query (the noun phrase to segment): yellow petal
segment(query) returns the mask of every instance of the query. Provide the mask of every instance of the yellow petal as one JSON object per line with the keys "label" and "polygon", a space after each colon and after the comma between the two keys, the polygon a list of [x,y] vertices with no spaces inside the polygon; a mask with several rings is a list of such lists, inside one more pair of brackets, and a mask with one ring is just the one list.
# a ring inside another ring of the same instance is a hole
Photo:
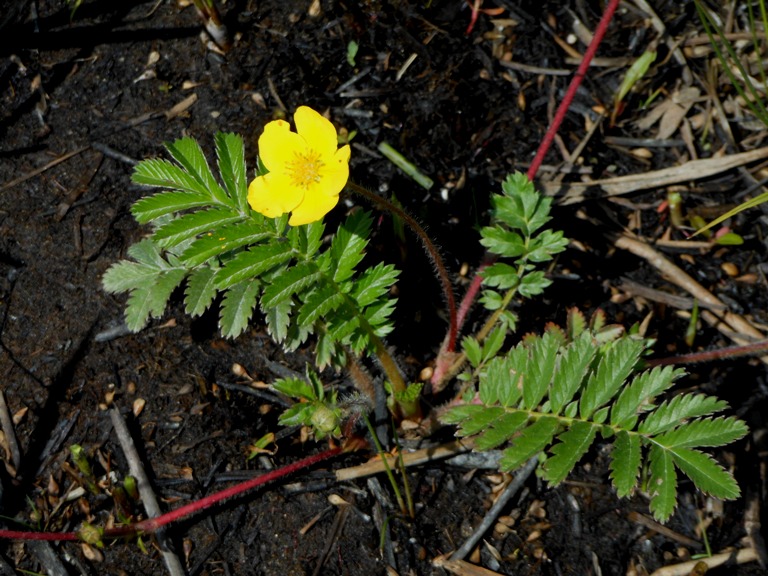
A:
{"label": "yellow petal", "polygon": [[278,172],[271,172],[253,180],[249,186],[248,195],[248,201],[252,209],[268,217],[277,217],[296,208],[302,201],[305,192],[299,188],[291,185],[291,181],[289,177]]}
{"label": "yellow petal", "polygon": [[338,144],[338,140],[336,130],[332,123],[314,110],[306,106],[300,106],[296,111],[294,115],[294,121],[299,135],[306,141],[307,145],[324,156],[332,155],[336,150]]}
{"label": "yellow petal", "polygon": [[302,202],[293,211],[288,223],[292,226],[297,226],[317,221],[323,218],[329,211],[335,207],[339,199],[339,195],[332,195],[332,196],[316,194],[312,195],[306,194]]}
{"label": "yellow petal", "polygon": [[349,171],[348,166],[346,163],[333,169],[324,167],[321,178],[321,182],[311,187],[307,191],[307,195],[313,194],[319,194],[325,196],[339,195],[344,188],[349,178]]}
{"label": "yellow petal", "polygon": [[347,145],[339,149],[322,169],[320,182],[310,188],[306,193],[319,193],[325,195],[338,195],[343,189],[349,178],[349,169],[348,162],[350,155],[350,147]]}
{"label": "yellow petal", "polygon": [[271,172],[281,172],[286,170],[286,164],[295,159],[297,154],[305,153],[307,147],[303,138],[291,131],[288,122],[277,120],[267,124],[258,141],[259,153],[261,160],[266,168]]}

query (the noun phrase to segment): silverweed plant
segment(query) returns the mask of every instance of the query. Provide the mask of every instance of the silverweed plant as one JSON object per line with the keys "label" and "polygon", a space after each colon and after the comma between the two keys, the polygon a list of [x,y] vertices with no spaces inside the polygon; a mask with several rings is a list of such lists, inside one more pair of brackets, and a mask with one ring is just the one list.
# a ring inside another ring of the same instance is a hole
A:
{"label": "silverweed plant", "polygon": [[[267,123],[259,140],[259,166],[249,184],[243,140],[235,134],[215,135],[216,176],[196,140],[187,137],[165,145],[172,159],[148,159],[137,165],[132,181],[162,190],[137,202],[131,210],[139,223],[151,225],[150,235],[128,249],[129,258],[113,265],[102,279],[107,292],[128,293],[125,324],[135,332],[162,315],[173,291],[184,285],[184,305],[190,316],[200,316],[220,297],[219,326],[223,335],[232,339],[243,333],[259,309],[271,336],[289,352],[314,338],[315,367],[345,369],[372,403],[375,385],[359,360],[372,356],[383,371],[394,417],[419,419],[421,385],[408,385],[384,340],[395,328],[393,288],[399,273],[390,263],[363,267],[373,216],[364,210],[353,211],[332,231],[321,222],[347,188],[402,216],[425,244],[445,285],[448,275],[427,236],[411,217],[349,181],[349,145],[339,147],[335,127],[311,108],[299,107],[294,117],[295,133],[284,120]],[[622,498],[640,487],[649,495],[651,512],[661,521],[670,518],[677,500],[677,472],[689,477],[700,490],[719,498],[736,498],[740,491],[733,477],[700,448],[723,446],[746,435],[746,425],[734,417],[713,416],[727,407],[723,401],[701,394],[668,394],[684,371],[670,368],[641,369],[650,343],[598,319],[589,326],[572,312],[566,331],[550,326],[540,336],[528,335],[510,349],[504,349],[517,321],[511,307],[516,300],[536,297],[551,283],[542,268],[568,245],[562,233],[549,229],[551,200],[541,196],[523,174],[510,175],[493,196],[491,222],[481,230],[481,244],[498,259],[482,271],[484,290],[481,301],[489,317],[477,335],[463,339],[463,354],[456,358],[447,382],[461,389],[441,418],[444,423],[458,426],[458,435],[470,438],[478,451],[504,446],[501,469],[513,470],[534,456],[541,460],[541,474],[553,486],[564,480],[598,437],[612,446],[611,481]],[[298,401],[282,415],[282,423],[309,425],[318,437],[343,435],[343,421],[352,411],[308,369],[308,379],[279,380],[274,389]],[[451,311],[450,337],[455,337],[455,312]],[[452,307],[450,286],[445,301]]]}

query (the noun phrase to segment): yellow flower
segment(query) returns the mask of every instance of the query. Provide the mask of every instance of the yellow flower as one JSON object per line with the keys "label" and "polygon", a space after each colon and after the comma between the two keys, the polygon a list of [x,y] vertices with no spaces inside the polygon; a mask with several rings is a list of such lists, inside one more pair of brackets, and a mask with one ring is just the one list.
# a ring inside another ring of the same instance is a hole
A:
{"label": "yellow flower", "polygon": [[337,149],[337,133],[331,122],[309,107],[301,106],[295,111],[294,120],[297,131],[291,133],[288,121],[278,120],[268,123],[258,141],[260,159],[269,172],[256,178],[249,186],[248,202],[254,210],[268,217],[276,217],[291,211],[290,226],[298,226],[319,220],[338,203],[339,196],[349,177],[350,146],[346,145]]}

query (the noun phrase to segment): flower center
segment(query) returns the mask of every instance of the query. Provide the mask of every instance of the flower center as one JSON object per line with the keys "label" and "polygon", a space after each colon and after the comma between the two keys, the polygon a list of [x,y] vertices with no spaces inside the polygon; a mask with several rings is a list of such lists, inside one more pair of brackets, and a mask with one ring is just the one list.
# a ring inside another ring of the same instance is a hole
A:
{"label": "flower center", "polygon": [[296,153],[295,158],[287,164],[287,168],[293,184],[296,186],[306,190],[313,184],[321,182],[321,171],[325,164],[322,161],[318,153],[310,149],[303,153]]}

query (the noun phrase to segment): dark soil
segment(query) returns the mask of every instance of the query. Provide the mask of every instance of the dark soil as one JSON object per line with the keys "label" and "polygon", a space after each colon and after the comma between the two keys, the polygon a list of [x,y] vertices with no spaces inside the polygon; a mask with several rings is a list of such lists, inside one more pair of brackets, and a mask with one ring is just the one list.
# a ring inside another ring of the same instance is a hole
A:
{"label": "dark soil", "polygon": [[[73,529],[85,520],[104,525],[114,505],[104,493],[66,504],[62,496],[78,483],[67,470],[70,445],[82,444],[99,474],[128,472],[105,407],[111,402],[122,409],[166,510],[230,485],[237,472],[280,466],[319,449],[315,442],[300,443],[296,434],[281,439],[277,455],[247,461],[248,445],[276,427],[277,406],[224,386],[237,380],[230,367],[239,362],[256,380],[273,381],[278,366],[302,372],[311,350],[285,357],[259,323],[236,341],[221,340],[215,329],[215,313],[192,323],[176,302],[164,318],[139,334],[104,337],[121,325],[125,300],[103,293],[99,278],[143,233],[128,209],[145,191],[130,183],[131,161],[163,154],[162,143],[190,134],[210,150],[216,130],[243,134],[252,166],[258,137],[265,122],[304,103],[329,114],[337,126],[356,131],[350,172],[357,182],[396,198],[430,228],[457,279],[462,263],[474,268],[482,257],[476,229],[485,222],[489,195],[509,171],[526,169],[570,78],[513,71],[501,65],[498,56],[510,51],[515,62],[571,71],[552,35],[568,35],[573,11],[593,30],[601,14],[598,1],[498,2],[520,24],[511,27],[483,13],[469,35],[470,11],[462,1],[322,1],[319,15],[310,16],[307,2],[230,0],[226,6],[227,24],[238,40],[224,57],[206,49],[196,13],[170,2],[85,1],[72,17],[63,0],[12,1],[0,18],[0,386],[14,415],[22,459],[18,469],[0,470],[0,514],[48,531]],[[391,561],[381,554],[373,515],[377,504],[365,480],[340,485],[321,467],[287,485],[270,486],[171,528],[167,534],[192,574],[311,575],[331,545],[319,574],[383,574]],[[686,545],[633,521],[630,513],[648,514],[643,496],[618,501],[610,486],[605,453],[595,448],[562,486],[551,490],[533,476],[505,515],[517,518],[507,534],[488,534],[476,561],[503,574],[643,574],[703,551],[703,546]],[[579,242],[559,260],[547,295],[521,311],[522,330],[541,330],[545,321],[563,321],[567,307],[604,308],[611,318],[631,325],[650,311],[610,297],[623,276],[657,288],[665,285],[655,272],[634,257],[613,252],[603,234],[625,223],[633,207],[595,201],[556,209],[554,225]],[[440,574],[431,559],[458,547],[485,514],[496,477],[441,463],[409,469],[409,478],[418,509],[415,520],[402,520],[386,509],[398,574]],[[377,222],[372,251],[403,269],[397,331],[389,338],[413,380],[433,358],[445,332],[438,287],[415,240],[399,240],[385,216]],[[767,388],[763,363],[742,359],[694,368],[685,384],[725,398],[752,427],[752,437],[715,455],[734,469],[745,494],[762,502],[765,492],[765,447],[752,439],[764,438]],[[758,272],[765,257],[765,224],[752,216],[733,223],[747,245],[683,262],[687,269],[736,309],[764,323],[768,315],[765,280],[737,283],[719,269],[724,259],[736,264],[742,273]],[[67,574],[162,574],[165,569],[149,538],[145,554],[134,541],[110,543],[94,561],[74,542],[51,546]],[[674,163],[684,147],[663,149],[649,162],[603,142],[605,135],[637,135],[630,112],[590,141],[582,155],[593,176],[633,173]],[[583,115],[610,101],[625,69],[606,68],[589,75],[559,135],[571,151],[584,136]],[[601,56],[638,56],[645,48],[643,16],[629,9],[618,14],[600,51]],[[714,509],[707,534],[712,550],[743,545],[745,499]],[[0,575],[26,571],[56,574],[38,546],[0,542]],[[658,305],[649,329],[662,356],[682,351],[686,321]],[[680,506],[668,528],[701,542],[696,514],[713,504],[683,483]],[[385,139],[437,181],[427,193],[373,151]],[[656,2],[673,36],[697,27],[691,3]],[[328,495],[338,494],[357,506],[336,535]],[[654,209],[642,210],[642,234],[658,238],[666,225]],[[652,88],[672,87],[679,72],[673,61],[651,78]],[[697,349],[727,345],[718,333],[703,328],[696,341]],[[661,189],[630,197],[638,205],[656,207],[665,195]],[[720,574],[759,574],[762,570],[755,563],[711,571]],[[71,151],[76,155],[20,183],[11,183]],[[178,116],[164,114],[193,93],[198,100]],[[691,197],[695,205],[732,199],[722,194]],[[360,46],[353,66],[347,61],[347,45],[354,39]],[[343,456],[329,467],[357,464],[363,456]],[[563,157],[555,149],[546,160],[558,165]],[[298,531],[319,514],[317,523],[303,535]],[[742,186],[734,172],[728,191]],[[397,77],[410,55],[416,60]],[[144,401],[139,415],[130,411]]]}

